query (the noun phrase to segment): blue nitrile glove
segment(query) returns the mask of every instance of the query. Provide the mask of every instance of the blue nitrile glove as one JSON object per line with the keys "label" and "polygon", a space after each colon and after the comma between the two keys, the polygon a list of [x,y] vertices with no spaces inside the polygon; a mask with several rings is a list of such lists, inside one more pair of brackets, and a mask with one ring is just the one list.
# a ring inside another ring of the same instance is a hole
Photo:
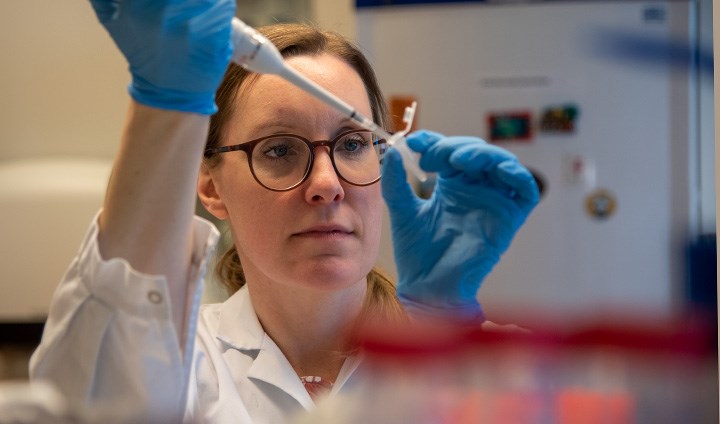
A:
{"label": "blue nitrile glove", "polygon": [[463,320],[484,319],[481,307],[476,297],[480,284],[509,246],[514,235],[539,200],[539,190],[532,175],[510,152],[474,137],[446,137],[438,133],[419,131],[407,136],[408,147],[421,154],[420,166],[424,170],[437,173],[437,182],[432,196],[427,200],[417,197],[408,183],[399,153],[393,149],[388,150],[383,163],[382,192],[390,212],[395,258],[399,273],[398,296],[408,311],[415,316],[454,318]]}
{"label": "blue nitrile glove", "polygon": [[128,61],[132,79],[129,88],[130,95],[139,103],[158,108],[212,115],[217,110],[214,100],[215,92],[221,81],[232,54],[231,37],[231,21],[235,12],[235,0],[91,0],[98,18]]}

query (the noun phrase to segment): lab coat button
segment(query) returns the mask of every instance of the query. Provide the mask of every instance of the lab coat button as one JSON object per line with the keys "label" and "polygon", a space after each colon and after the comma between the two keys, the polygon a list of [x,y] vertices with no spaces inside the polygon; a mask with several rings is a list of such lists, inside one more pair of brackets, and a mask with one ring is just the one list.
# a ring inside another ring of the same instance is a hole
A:
{"label": "lab coat button", "polygon": [[147,296],[149,301],[154,304],[160,304],[163,300],[162,295],[157,291],[151,290],[153,291],[149,291]]}

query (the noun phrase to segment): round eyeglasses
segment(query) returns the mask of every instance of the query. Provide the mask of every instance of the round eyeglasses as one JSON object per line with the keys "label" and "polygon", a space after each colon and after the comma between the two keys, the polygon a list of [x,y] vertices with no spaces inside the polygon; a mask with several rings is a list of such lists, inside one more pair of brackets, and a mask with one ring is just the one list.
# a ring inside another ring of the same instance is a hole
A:
{"label": "round eyeglasses", "polygon": [[338,176],[347,183],[358,186],[366,186],[377,182],[381,175],[381,162],[388,147],[386,140],[370,131],[362,130],[351,130],[340,134],[331,140],[311,141],[298,135],[286,133],[276,134],[256,139],[240,144],[206,149],[204,154],[207,159],[215,154],[241,150],[245,152],[252,175],[261,186],[273,191],[287,191],[297,187],[306,180],[312,169],[314,158],[314,147],[328,147],[332,164]]}

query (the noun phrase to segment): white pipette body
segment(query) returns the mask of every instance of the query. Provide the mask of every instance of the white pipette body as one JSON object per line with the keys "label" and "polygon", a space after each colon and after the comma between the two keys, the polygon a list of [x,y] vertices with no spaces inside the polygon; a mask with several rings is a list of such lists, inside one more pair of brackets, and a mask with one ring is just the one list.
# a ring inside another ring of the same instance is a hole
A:
{"label": "white pipette body", "polygon": [[393,135],[381,128],[370,119],[357,112],[354,108],[328,91],[287,65],[276,47],[260,33],[237,18],[232,19],[232,42],[234,47],[232,61],[252,72],[278,75],[337,110],[363,128],[373,132],[386,138],[389,145],[399,150],[403,158],[406,167],[421,181],[425,181],[428,177],[419,167],[416,153],[411,151],[407,145],[404,136],[406,132],[400,132]]}

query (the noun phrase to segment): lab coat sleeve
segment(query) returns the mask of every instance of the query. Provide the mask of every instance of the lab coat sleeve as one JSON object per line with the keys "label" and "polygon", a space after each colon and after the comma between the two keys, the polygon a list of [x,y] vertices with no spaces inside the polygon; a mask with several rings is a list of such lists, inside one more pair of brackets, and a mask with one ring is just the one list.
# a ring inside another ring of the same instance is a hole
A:
{"label": "lab coat sleeve", "polygon": [[61,391],[71,406],[132,411],[133,418],[152,417],[169,422],[178,422],[185,408],[190,370],[194,348],[197,317],[206,265],[218,238],[218,232],[212,224],[196,217],[193,223],[193,254],[187,280],[188,295],[190,299],[187,314],[185,345],[181,350],[172,319],[166,277],[143,274],[134,270],[126,260],[118,258],[105,260],[100,256],[97,239],[98,229],[96,216],[77,255],[54,294],[41,342],[30,360],[30,379],[49,381]]}

